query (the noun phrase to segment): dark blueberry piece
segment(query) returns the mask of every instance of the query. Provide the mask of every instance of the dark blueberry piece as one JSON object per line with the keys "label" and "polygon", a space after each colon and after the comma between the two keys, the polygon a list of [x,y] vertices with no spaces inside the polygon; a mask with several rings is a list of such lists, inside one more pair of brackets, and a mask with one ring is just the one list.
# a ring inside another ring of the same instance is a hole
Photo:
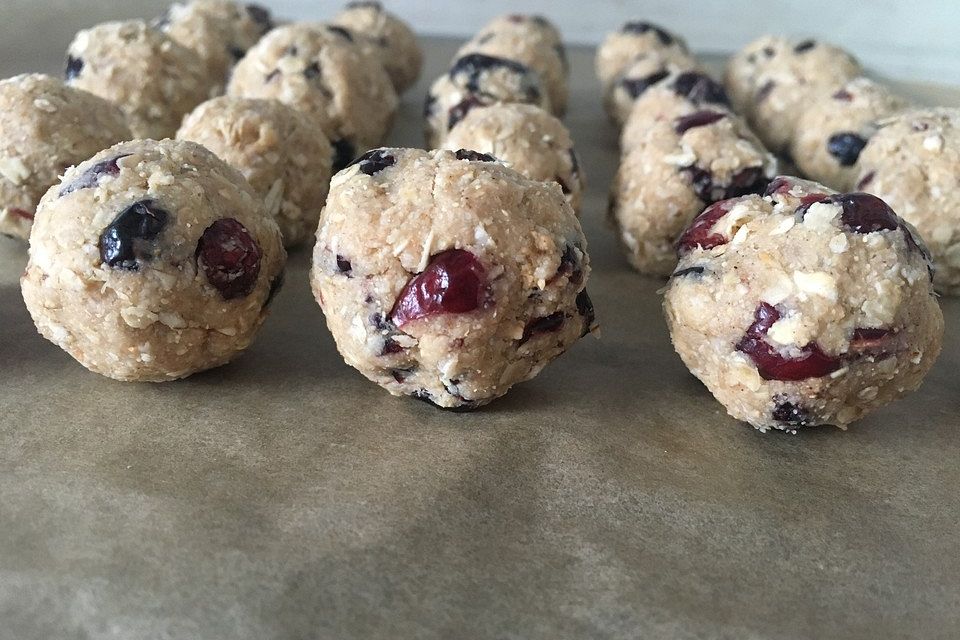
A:
{"label": "dark blueberry piece", "polygon": [[826,376],[842,367],[841,360],[826,355],[816,343],[812,342],[800,348],[798,356],[785,356],[765,339],[771,327],[782,317],[780,313],[775,307],[762,302],[755,312],[755,321],[747,330],[744,336],[736,346],[737,350],[747,355],[755,364],[761,377],[766,380],[797,381]]}
{"label": "dark blueberry piece", "polygon": [[248,15],[254,23],[261,27],[261,33],[265,33],[273,28],[274,25],[270,11],[264,7],[257,4],[250,3],[252,4],[247,4],[245,8]]}
{"label": "dark blueberry piece", "polygon": [[678,253],[682,255],[698,247],[708,249],[725,244],[730,240],[720,233],[713,233],[712,229],[720,219],[730,211],[735,201],[720,201],[705,209],[702,213],[698,215],[680,237],[678,243]]}
{"label": "dark blueberry piece", "polygon": [[705,74],[696,72],[686,72],[677,76],[673,84],[674,91],[679,95],[684,96],[696,103],[708,103],[729,106],[729,99],[723,86]]}
{"label": "dark blueberry piece", "polygon": [[762,167],[746,167],[732,176],[730,183],[725,190],[724,198],[727,199],[753,194],[763,194],[769,182],[769,178],[765,175]]}
{"label": "dark blueberry piece", "polygon": [[694,266],[678,270],[671,274],[670,278],[677,278],[691,276],[698,279],[705,273],[705,268],[701,266]]}
{"label": "dark blueberry piece", "polygon": [[568,150],[571,160],[571,173],[574,175],[578,175],[580,172],[580,162],[579,157],[574,148]]}
{"label": "dark blueberry piece", "polygon": [[640,35],[653,31],[663,46],[668,46],[674,43],[674,38],[671,34],[659,26],[646,22],[631,21],[626,23],[622,28],[622,32]]}
{"label": "dark blueberry piece", "polygon": [[570,195],[572,192],[569,186],[563,178],[559,176],[555,176],[554,180],[561,188],[563,195]]}
{"label": "dark blueberry piece", "polygon": [[320,66],[317,61],[312,62],[304,69],[303,74],[306,79],[311,80],[315,79],[321,75],[321,70]]}
{"label": "dark blueberry piece", "polygon": [[596,315],[594,306],[590,297],[585,288],[577,294],[575,301],[579,315],[583,318],[583,329],[581,336],[582,338],[592,332],[596,323]]}
{"label": "dark blueberry piece", "polygon": [[99,162],[83,173],[73,182],[61,188],[59,195],[61,197],[78,190],[95,187],[98,183],[100,178],[104,176],[115,176],[119,174],[120,170],[118,163],[120,159],[130,156],[132,154],[122,154],[113,158]]}
{"label": "dark blueberry piece", "polygon": [[338,272],[346,275],[351,278],[352,272],[352,266],[351,262],[338,253],[335,258]]}
{"label": "dark blueberry piece", "polygon": [[816,41],[809,39],[801,42],[797,44],[794,48],[794,52],[798,54],[804,53],[812,49],[816,46]]}
{"label": "dark blueberry piece", "polygon": [[410,395],[413,398],[419,400],[439,409],[454,413],[464,413],[471,412],[479,407],[478,403],[460,398],[463,403],[459,406],[455,407],[445,407],[434,402],[429,393],[425,390],[419,390]]}
{"label": "dark blueberry piece", "polygon": [[84,66],[84,62],[82,58],[76,58],[69,54],[67,57],[65,69],[65,80],[68,82],[79,76]]}
{"label": "dark blueberry piece", "polygon": [[334,149],[333,170],[336,172],[345,168],[351,163],[355,156],[355,147],[349,140],[343,139],[338,139],[330,141]]}
{"label": "dark blueberry piece", "polygon": [[235,45],[228,46],[228,52],[234,61],[238,61],[246,55],[246,51],[240,47]]}
{"label": "dark blueberry piece", "polygon": [[438,98],[434,95],[428,93],[424,102],[423,115],[425,119],[430,118],[433,114]]}
{"label": "dark blueberry piece", "polygon": [[453,129],[473,108],[486,105],[477,94],[470,94],[451,108],[450,107],[447,126],[449,130]]}
{"label": "dark blueberry piece", "polygon": [[831,95],[833,99],[848,102],[852,101],[854,96],[850,92],[845,89],[841,89]]}
{"label": "dark blueberry piece", "polygon": [[774,88],[776,84],[773,80],[768,80],[756,93],[754,99],[756,103],[760,103],[767,99]]}
{"label": "dark blueberry piece", "polygon": [[461,57],[455,61],[449,72],[450,79],[454,79],[463,74],[466,78],[462,85],[472,92],[479,92],[479,78],[483,72],[498,68],[504,68],[522,76],[529,76],[530,72],[528,67],[515,61],[479,53],[472,53]]}
{"label": "dark blueberry piece", "polygon": [[775,398],[776,405],[772,413],[772,418],[780,425],[796,428],[797,427],[812,426],[812,419],[809,413],[805,408],[798,404],[782,399]]}
{"label": "dark blueberry piece", "polygon": [[449,249],[433,256],[425,270],[410,279],[399,295],[390,314],[391,321],[399,328],[412,321],[436,315],[468,313],[480,307],[486,292],[486,270],[474,254],[462,249]]}
{"label": "dark blueberry piece", "polygon": [[106,266],[127,270],[138,270],[141,262],[149,261],[154,257],[156,240],[166,225],[169,218],[168,212],[160,208],[155,201],[149,199],[136,202],[124,209],[102,233],[99,242],[101,260]]}
{"label": "dark blueberry piece", "polygon": [[260,271],[262,252],[257,242],[240,222],[232,218],[223,218],[214,222],[203,233],[196,248],[197,264],[209,283],[220,293],[223,298],[228,300],[248,296],[255,287]]}
{"label": "dark blueberry piece", "polygon": [[523,344],[533,337],[539,335],[558,331],[562,326],[566,318],[563,312],[558,311],[547,316],[534,319],[525,326],[523,334],[519,344]]}
{"label": "dark blueberry piece", "polygon": [[867,187],[871,183],[875,177],[875,173],[876,172],[872,171],[868,173],[858,182],[857,187],[859,189],[863,189]]}
{"label": "dark blueberry piece", "polygon": [[774,56],[775,54],[775,50],[771,47],[763,47],[762,51],[765,56],[765,57],[770,58]]}
{"label": "dark blueberry piece", "polygon": [[354,37],[352,33],[347,29],[341,26],[335,25],[328,25],[328,30],[342,37],[351,42],[354,42]]}
{"label": "dark blueberry piece", "polygon": [[855,133],[849,132],[840,132],[829,137],[827,144],[827,150],[838,162],[841,166],[848,167],[855,164],[867,142],[864,138]]}
{"label": "dark blueberry piece", "polygon": [[460,160],[482,162],[497,162],[497,160],[494,156],[487,154],[465,149],[460,149],[455,152],[456,159]]}
{"label": "dark blueberry piece", "polygon": [[268,309],[283,287],[285,283],[286,271],[284,268],[271,282],[267,297],[263,305],[263,309]]}
{"label": "dark blueberry piece", "polygon": [[550,281],[552,282],[556,277],[567,276],[570,283],[577,285],[581,283],[583,278],[582,265],[580,260],[577,255],[577,251],[578,245],[567,244],[564,249],[556,274]]}
{"label": "dark blueberry piece", "polygon": [[677,134],[680,135],[691,129],[709,125],[723,119],[726,115],[718,112],[706,110],[702,110],[688,115],[676,118],[674,122],[674,127]]}
{"label": "dark blueberry piece", "polygon": [[764,174],[762,167],[748,167],[735,174],[731,178],[730,184],[725,187],[714,182],[712,173],[710,171],[694,165],[680,169],[690,176],[692,187],[699,198],[706,204],[750,194],[762,194],[770,181]]}
{"label": "dark blueberry piece", "polygon": [[705,203],[709,204],[719,200],[715,191],[712,174],[709,170],[703,169],[694,165],[681,168],[680,171],[686,174],[690,177],[692,187],[699,198]]}
{"label": "dark blueberry piece", "polygon": [[619,83],[632,99],[636,100],[641,95],[651,86],[665,79],[670,73],[665,70],[661,70],[642,78],[623,78]]}
{"label": "dark blueberry piece", "polygon": [[26,220],[34,220],[35,214],[24,209],[15,207],[9,209],[10,214],[16,217]]}
{"label": "dark blueberry piece", "polygon": [[887,230],[895,230],[901,227],[900,220],[894,211],[881,199],[873,195],[865,193],[850,193],[831,196],[824,201],[840,205],[843,211],[842,216],[842,221],[850,230],[860,234],[864,234]]}
{"label": "dark blueberry piece", "polygon": [[360,172],[371,176],[395,164],[397,159],[385,149],[380,148],[369,151],[354,160],[349,166],[357,164]]}
{"label": "dark blueberry piece", "polygon": [[297,57],[299,54],[299,48],[295,45],[291,45],[286,49],[285,55],[289,57]]}

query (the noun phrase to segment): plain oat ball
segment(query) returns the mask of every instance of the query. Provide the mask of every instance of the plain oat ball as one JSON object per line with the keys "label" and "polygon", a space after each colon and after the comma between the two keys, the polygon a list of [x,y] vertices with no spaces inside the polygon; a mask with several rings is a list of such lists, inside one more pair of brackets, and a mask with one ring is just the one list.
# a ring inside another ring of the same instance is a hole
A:
{"label": "plain oat ball", "polygon": [[797,42],[781,38],[765,36],[749,44],[732,57],[727,67],[726,84],[735,107],[748,121],[767,146],[774,152],[787,152],[795,135],[799,118],[818,95],[840,89],[848,81],[863,74],[860,65],[851,55],[839,47],[809,39]]}
{"label": "plain oat ball", "polygon": [[118,105],[124,113],[134,136],[140,138],[166,138],[174,135],[184,115],[209,97],[210,87],[217,83],[209,76],[206,66],[196,53],[178,44],[161,32],[150,27],[143,21],[107,22],[78,33],[68,48],[65,76],[68,85],[88,91]]}
{"label": "plain oat ball", "polygon": [[609,34],[597,50],[595,61],[595,69],[605,93],[630,65],[633,61],[654,51],[666,59],[676,62],[682,62],[690,58],[688,47],[683,39],[659,26],[648,22],[638,21],[626,22],[619,30]]}
{"label": "plain oat ball", "polygon": [[391,13],[386,11],[380,2],[373,0],[358,0],[347,4],[345,8],[333,18],[333,23],[346,28],[355,34],[361,36],[379,58],[384,66],[398,94],[403,93],[414,85],[420,76],[423,64],[423,53],[415,34],[407,24]]}
{"label": "plain oat ball", "polygon": [[257,4],[242,4],[228,0],[190,0],[172,4],[163,17],[157,21],[158,28],[184,47],[192,50],[206,63],[209,76],[216,84],[211,87],[211,95],[217,95],[222,92],[230,70],[235,63],[274,26],[269,10]]}
{"label": "plain oat ball", "polygon": [[860,156],[860,176],[858,188],[875,194],[887,201],[905,219],[916,227],[932,251],[936,267],[935,284],[939,292],[951,295],[960,295],[960,108],[943,108],[911,111],[879,123],[880,128],[867,144]]}
{"label": "plain oat ball", "polygon": [[854,188],[859,172],[858,158],[867,142],[876,130],[876,122],[906,109],[909,103],[886,87],[866,78],[861,77],[852,80],[838,90],[824,92],[809,101],[799,120],[791,148],[791,155],[798,168],[805,175],[835,189],[849,190]]}
{"label": "plain oat ball", "polygon": [[697,72],[698,66],[695,60],[686,54],[666,56],[657,51],[650,51],[635,58],[609,87],[604,93],[604,106],[612,121],[621,128],[626,122],[637,100],[651,87],[672,76],[674,77],[685,72]]}
{"label": "plain oat ball", "polygon": [[267,304],[280,283],[285,257],[279,230],[242,176],[202,146],[190,142],[139,140],[115,145],[67,172],[62,181],[46,193],[39,206],[31,239],[29,262],[21,281],[25,303],[41,334],[65,350],[88,369],[115,379],[129,381],[163,381],[179,378],[229,362],[249,346],[266,315]]}
{"label": "plain oat ball", "polygon": [[502,103],[532,104],[549,111],[550,104],[549,97],[542,87],[539,76],[531,69],[513,60],[480,54],[470,54],[456,60],[448,72],[441,76],[432,84],[425,101],[424,114],[426,122],[425,135],[428,146],[435,148],[441,146],[448,132],[474,108]]}
{"label": "plain oat ball", "polygon": [[880,199],[865,193],[837,194],[818,184],[780,177],[770,185],[766,198],[755,195],[717,203],[699,215],[679,241],[680,262],[666,289],[664,308],[675,348],[692,373],[702,381],[732,416],[762,430],[770,428],[792,431],[805,426],[830,424],[842,427],[919,387],[941,350],[944,322],[931,285],[929,255],[915,232]]}
{"label": "plain oat ball", "polygon": [[69,167],[116,143],[132,137],[122,112],[113,104],[85,91],[66,86],[59,80],[40,74],[26,74],[0,81],[0,233],[24,239],[28,239],[38,202],[43,195]]}
{"label": "plain oat ball", "polygon": [[266,210],[278,223],[285,247],[293,247],[311,239],[316,230],[320,212],[325,202],[331,176],[332,148],[322,129],[307,116],[277,101],[221,97],[202,104],[186,118],[176,137],[201,144],[241,172],[266,205]]}
{"label": "plain oat ball", "polygon": [[453,151],[463,149],[472,150],[493,156],[528,179],[558,183],[575,213],[579,214],[585,182],[584,176],[569,132],[560,120],[536,106],[520,104],[501,104],[473,109],[449,133],[444,143],[444,148]]}
{"label": "plain oat ball", "polygon": [[671,274],[676,266],[676,241],[685,228],[707,205],[733,197],[762,192],[777,173],[777,160],[768,152],[740,118],[726,111],[702,110],[651,124],[642,139],[637,138],[623,156],[611,189],[610,214],[629,262],[641,273],[664,276]]}
{"label": "plain oat ball", "polygon": [[334,168],[341,168],[362,152],[381,143],[392,123],[399,101],[388,76],[379,60],[365,54],[349,31],[335,25],[309,24],[295,24],[276,28],[259,41],[235,67],[226,91],[231,96],[277,100],[309,115],[328,134],[335,151]]}
{"label": "plain oat ball", "polygon": [[326,316],[327,323],[346,362],[395,395],[408,395],[445,408],[472,409],[505,394],[512,385],[535,377],[541,369],[594,327],[593,308],[585,289],[590,270],[586,242],[578,221],[556,184],[531,181],[482,154],[465,152],[382,149],[373,151],[334,177],[317,236],[312,273],[312,289]]}

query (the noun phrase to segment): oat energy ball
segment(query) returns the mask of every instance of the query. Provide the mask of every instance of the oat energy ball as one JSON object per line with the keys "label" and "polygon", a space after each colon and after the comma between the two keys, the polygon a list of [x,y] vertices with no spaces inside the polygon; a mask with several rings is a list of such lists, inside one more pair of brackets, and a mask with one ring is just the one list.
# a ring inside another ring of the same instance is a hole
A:
{"label": "oat energy ball", "polygon": [[594,327],[593,308],[585,289],[590,270],[584,234],[558,185],[530,180],[477,152],[381,149],[370,152],[334,178],[317,235],[312,273],[313,292],[324,311],[329,327],[346,362],[395,395],[408,395],[445,408],[472,409],[505,394],[512,385],[533,378],[541,369]]}
{"label": "oat energy ball", "polygon": [[172,4],[163,17],[157,22],[157,26],[174,40],[185,47],[194,51],[206,64],[210,78],[217,82],[212,88],[212,96],[221,93],[230,69],[264,35],[274,26],[269,10],[257,4],[241,4],[228,0],[190,0]]}
{"label": "oat energy ball", "polygon": [[267,212],[274,218],[280,228],[285,246],[292,247],[311,239],[316,230],[320,212],[325,202],[331,176],[332,148],[322,129],[306,115],[276,101],[221,97],[202,104],[188,116],[177,134],[177,138],[201,144],[241,172],[266,205]]}
{"label": "oat energy ball", "polygon": [[560,120],[536,106],[519,104],[500,104],[471,110],[450,132],[444,143],[444,148],[454,151],[468,149],[491,155],[529,179],[558,183],[575,213],[579,213],[585,181],[569,132]]}
{"label": "oat energy ball", "polygon": [[346,28],[369,43],[372,51],[378,56],[385,68],[397,93],[403,93],[415,84],[421,73],[423,64],[423,53],[415,34],[407,24],[391,13],[385,11],[381,3],[374,0],[357,0],[346,5],[345,9],[334,17],[333,23]]}
{"label": "oat energy ball", "polygon": [[941,351],[944,321],[931,286],[929,254],[910,225],[902,221],[880,198],[862,193],[836,194],[819,184],[780,177],[771,184],[766,197],[752,196],[717,203],[699,215],[679,241],[680,262],[667,287],[664,306],[674,345],[684,362],[734,417],[763,430],[770,428],[792,431],[811,424],[844,426],[919,386]]}
{"label": "oat energy ball", "polygon": [[596,72],[605,92],[630,65],[634,60],[654,51],[669,60],[682,61],[690,57],[686,43],[683,39],[659,26],[648,22],[631,21],[626,23],[617,31],[610,33],[597,50],[595,61]]}
{"label": "oat energy ball", "polygon": [[665,79],[687,72],[696,72],[698,65],[692,57],[686,54],[667,56],[655,50],[636,57],[609,87],[604,94],[604,106],[612,121],[622,127],[626,122],[637,100],[651,87],[656,85]]}
{"label": "oat energy ball", "polygon": [[862,70],[858,62],[847,52],[835,46],[810,39],[796,42],[781,38],[765,36],[749,44],[731,58],[726,71],[726,84],[735,107],[748,121],[767,146],[774,152],[787,152],[795,135],[799,118],[816,96],[839,89],[848,81],[861,75]]}
{"label": "oat energy ball", "polygon": [[104,23],[78,33],[68,48],[65,76],[68,85],[85,90],[117,104],[126,116],[133,135],[139,138],[166,138],[174,135],[184,115],[209,97],[210,88],[217,82],[211,79],[203,62],[196,53],[180,45],[142,21]]}
{"label": "oat energy ball", "polygon": [[895,95],[886,87],[866,78],[861,77],[852,80],[838,90],[824,92],[811,100],[800,117],[791,149],[791,156],[802,173],[830,187],[842,190],[854,189],[859,172],[859,155],[877,128],[876,121],[905,110],[908,105],[907,100]]}
{"label": "oat energy ball", "polygon": [[753,193],[762,193],[777,172],[776,160],[762,145],[741,119],[728,112],[716,110],[703,110],[656,122],[647,129],[645,137],[635,140],[623,157],[612,187],[610,214],[629,262],[641,273],[665,276],[673,272],[677,262],[675,247],[677,239],[691,221],[708,205],[721,200]]}
{"label": "oat energy ball", "polygon": [[936,267],[935,284],[939,292],[950,295],[960,295],[960,108],[912,111],[880,123],[880,129],[870,140],[860,156],[861,177],[857,188],[876,194],[888,202],[909,222],[916,227],[932,251]]}
{"label": "oat energy ball", "polygon": [[229,95],[251,98],[274,99],[305,113],[322,127],[332,142],[335,151],[334,168],[341,168],[366,149],[378,145],[386,135],[395,115],[398,99],[388,76],[379,60],[365,54],[349,31],[335,25],[309,24],[295,24],[276,28],[264,37],[235,67],[227,91]]}
{"label": "oat energy ball", "polygon": [[550,104],[549,97],[542,87],[539,76],[529,68],[513,60],[480,54],[469,54],[456,60],[448,72],[437,79],[431,87],[426,99],[424,110],[426,122],[425,136],[429,146],[434,149],[441,145],[449,130],[462,120],[469,111],[475,107],[503,103],[533,104],[549,111]]}
{"label": "oat energy ball", "polygon": [[113,104],[87,92],[66,86],[59,80],[40,74],[27,74],[0,81],[0,233],[24,239],[28,239],[36,208],[40,199],[50,186],[58,182],[59,176],[71,166],[118,142],[132,137],[122,112]]}
{"label": "oat energy ball", "polygon": [[31,240],[29,263],[21,280],[23,299],[41,334],[61,347],[90,370],[115,379],[130,381],[163,381],[179,378],[229,362],[249,346],[265,317],[268,302],[280,283],[285,257],[278,228],[241,175],[200,145],[188,142],[140,140],[115,145],[67,172],[61,183],[51,188],[40,203]]}

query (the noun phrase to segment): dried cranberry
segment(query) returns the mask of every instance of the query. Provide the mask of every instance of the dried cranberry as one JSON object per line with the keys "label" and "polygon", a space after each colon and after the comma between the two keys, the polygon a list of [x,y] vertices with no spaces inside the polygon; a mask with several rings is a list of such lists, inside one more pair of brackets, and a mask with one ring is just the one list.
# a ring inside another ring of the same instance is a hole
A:
{"label": "dried cranberry", "polygon": [[769,80],[758,89],[756,93],[754,98],[756,103],[760,103],[767,99],[774,88],[775,88],[776,84],[773,80]]}
{"label": "dried cranberry", "polygon": [[321,71],[319,63],[315,61],[313,61],[304,69],[303,73],[304,77],[308,80],[313,80],[321,75]]}
{"label": "dried cranberry", "polygon": [[28,211],[24,209],[20,208],[13,207],[8,210],[11,215],[25,220],[34,220],[35,214]]}
{"label": "dried cranberry", "polygon": [[390,314],[391,321],[399,328],[412,321],[436,315],[467,313],[475,310],[481,306],[486,289],[486,270],[473,253],[462,249],[451,249],[432,256],[426,270],[410,279],[399,295]]}
{"label": "dried cranberry", "polygon": [[451,107],[448,113],[448,121],[447,126],[448,130],[452,129],[461,121],[465,118],[469,111],[476,107],[487,104],[477,94],[469,94],[463,100]]}
{"label": "dried cranberry", "polygon": [[683,96],[696,103],[706,103],[729,106],[729,99],[722,85],[703,73],[695,72],[685,72],[677,76],[673,84],[674,91],[679,95]]}
{"label": "dried cranberry", "polygon": [[736,201],[728,200],[715,203],[698,215],[680,237],[678,244],[678,253],[682,255],[697,248],[708,249],[725,244],[730,240],[723,235],[711,232],[716,223],[731,210]]}
{"label": "dried cranberry", "polygon": [[881,199],[871,194],[863,193],[850,193],[830,196],[827,201],[841,206],[843,211],[842,216],[842,221],[850,230],[860,234],[864,234],[886,230],[897,230],[900,226],[900,220],[894,211]]}
{"label": "dried cranberry", "polygon": [[154,200],[147,199],[133,203],[121,212],[101,234],[99,241],[99,249],[102,262],[109,267],[135,271],[139,269],[141,263],[153,259],[155,251],[155,241],[166,226],[170,214],[158,206]]}
{"label": "dried cranberry", "polygon": [[480,406],[478,402],[464,399],[460,396],[456,396],[461,402],[460,406],[451,407],[447,407],[437,404],[426,390],[418,390],[411,394],[412,398],[419,400],[437,408],[454,413],[465,413],[470,412],[476,409]]}
{"label": "dried cranberry", "polygon": [[274,25],[270,11],[264,7],[257,4],[250,3],[246,5],[245,9],[251,20],[261,28],[261,34],[265,33],[273,28]]}
{"label": "dried cranberry", "polygon": [[84,67],[84,62],[82,58],[76,58],[71,55],[68,55],[66,60],[65,71],[65,80],[68,82],[78,77],[81,73]]}
{"label": "dried cranberry", "polygon": [[385,149],[374,149],[360,156],[351,163],[351,166],[355,164],[359,165],[359,171],[367,175],[371,176],[395,164],[397,158]]}
{"label": "dried cranberry", "polygon": [[407,378],[413,371],[413,369],[391,369],[390,372],[395,381],[400,384],[404,383]]}
{"label": "dried cranberry", "polygon": [[856,133],[848,132],[840,132],[829,137],[827,141],[827,147],[828,153],[836,159],[840,165],[846,167],[853,166],[857,161],[863,149],[867,143],[865,139]]}
{"label": "dried cranberry", "polygon": [[75,180],[71,183],[62,187],[59,196],[61,197],[78,190],[89,188],[97,186],[101,177],[106,176],[115,176],[119,174],[120,170],[118,163],[120,159],[130,156],[132,154],[122,154],[113,158],[99,162],[84,172]]}
{"label": "dried cranberry", "polygon": [[670,73],[665,70],[661,70],[641,78],[624,78],[618,83],[627,93],[631,98],[635,100],[647,90],[651,86],[665,79]]}
{"label": "dried cranberry", "polygon": [[262,253],[257,242],[240,222],[232,218],[223,218],[214,222],[203,233],[196,248],[197,264],[209,283],[227,300],[247,296],[255,287],[260,270]]}
{"label": "dried cranberry", "polygon": [[393,355],[404,351],[404,348],[391,337],[386,337],[384,340],[383,346],[380,353],[381,356]]}
{"label": "dried cranberry", "polygon": [[850,92],[845,89],[841,89],[831,95],[833,99],[848,102],[852,101],[854,96]]}
{"label": "dried cranberry", "polygon": [[518,62],[504,58],[477,53],[473,53],[461,57],[455,61],[449,72],[450,79],[454,79],[462,74],[466,79],[461,83],[470,91],[476,93],[481,91],[479,80],[482,73],[500,68],[505,69],[522,76],[529,76],[530,72],[529,68]]}
{"label": "dried cranberry", "polygon": [[839,369],[842,365],[841,360],[826,355],[817,344],[812,342],[800,348],[798,356],[785,356],[765,339],[771,327],[780,319],[781,315],[776,308],[766,303],[761,303],[756,312],[754,322],[747,330],[744,336],[736,346],[737,350],[749,356],[756,366],[761,377],[766,380],[797,381],[825,376]]}
{"label": "dried cranberry", "polygon": [[455,157],[459,160],[481,162],[497,162],[497,160],[494,156],[487,154],[465,149],[460,149],[455,152]]}
{"label": "dried cranberry", "polygon": [[565,248],[560,260],[560,263],[555,277],[567,276],[570,283],[578,285],[582,282],[583,276],[582,265],[580,260],[577,255],[577,250],[580,246],[568,244]]}
{"label": "dried cranberry", "polygon": [[563,195],[569,195],[572,193],[571,189],[564,179],[559,176],[555,176],[554,180],[561,188]]}
{"label": "dried cranberry", "polygon": [[633,21],[625,23],[622,28],[622,32],[640,35],[650,32],[654,33],[660,41],[663,46],[668,46],[674,43],[674,37],[668,32],[659,26],[646,22]]}
{"label": "dried cranberry", "polygon": [[533,337],[539,335],[558,331],[562,326],[566,318],[563,312],[558,311],[547,316],[534,319],[526,325],[520,343],[523,344]]}
{"label": "dried cranberry", "polygon": [[333,168],[334,171],[339,171],[348,166],[355,157],[356,151],[353,143],[345,139],[338,139],[330,141],[334,149]]}
{"label": "dried cranberry", "polygon": [[804,53],[812,49],[816,46],[816,41],[808,39],[801,42],[797,44],[794,48],[794,52],[798,54]]}
{"label": "dried cranberry", "polygon": [[345,274],[350,277],[352,270],[352,266],[351,262],[339,254],[337,254],[335,258],[338,271],[343,274]]}
{"label": "dried cranberry", "polygon": [[713,111],[705,110],[701,110],[688,115],[679,117],[674,120],[674,127],[677,134],[680,135],[691,129],[709,125],[719,121],[725,117],[725,114]]}
{"label": "dried cranberry", "polygon": [[585,336],[592,331],[596,322],[596,315],[594,306],[590,297],[585,288],[577,294],[575,302],[579,314],[583,319],[583,329],[581,333],[581,337]]}
{"label": "dried cranberry", "polygon": [[435,95],[428,93],[424,102],[423,115],[424,119],[428,119],[433,116],[438,99]]}
{"label": "dried cranberry", "polygon": [[738,172],[731,177],[730,184],[726,187],[724,197],[726,199],[738,197],[753,194],[759,194],[764,193],[766,188],[769,183],[769,178],[766,176],[762,167],[747,167]]}

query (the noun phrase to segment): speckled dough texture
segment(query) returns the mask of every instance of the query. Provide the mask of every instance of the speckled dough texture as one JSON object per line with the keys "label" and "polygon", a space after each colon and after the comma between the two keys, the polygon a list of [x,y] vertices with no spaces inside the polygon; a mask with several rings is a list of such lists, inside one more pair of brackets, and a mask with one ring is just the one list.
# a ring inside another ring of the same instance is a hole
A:
{"label": "speckled dough texture", "polygon": [[122,112],[115,105],[87,92],[66,86],[59,80],[41,74],[27,74],[0,81],[0,233],[24,239],[28,239],[37,205],[48,188],[57,182],[64,171],[109,146],[132,137]]}
{"label": "speckled dough texture", "polygon": [[605,93],[630,65],[633,61],[650,53],[655,52],[668,59],[681,61],[686,59],[690,56],[685,40],[657,25],[644,22],[632,21],[626,23],[618,30],[609,34],[597,49],[595,60],[595,69]]}
{"label": "speckled dough texture", "polygon": [[693,57],[677,49],[670,49],[675,54],[669,55],[659,51],[651,51],[640,55],[633,60],[615,80],[604,93],[604,106],[612,121],[618,126],[623,126],[628,119],[637,100],[650,88],[669,76],[675,76],[681,72],[697,70],[698,65]]}
{"label": "speckled dough texture", "polygon": [[960,295],[960,109],[915,110],[881,122],[879,130],[870,140],[861,154],[859,163],[861,172],[858,188],[874,193],[888,201],[906,220],[915,225],[933,253],[936,269],[935,284],[939,292],[951,295]]}
{"label": "speckled dough texture", "polygon": [[265,203],[267,213],[273,217],[280,228],[285,246],[292,247],[311,239],[315,232],[321,210],[325,202],[331,176],[332,148],[324,133],[316,123],[305,115],[276,101],[221,97],[202,104],[187,117],[176,138],[200,143],[241,172]]}
{"label": "speckled dough texture", "polygon": [[852,80],[839,89],[823,92],[809,101],[800,117],[791,147],[791,156],[803,174],[829,187],[843,191],[854,189],[859,172],[859,156],[867,142],[876,130],[876,122],[906,109],[909,101],[896,95],[888,88],[867,78],[860,77]]}
{"label": "speckled dough texture", "polygon": [[787,152],[795,134],[798,121],[811,99],[825,92],[834,91],[862,73],[860,65],[850,54],[836,46],[811,40],[795,41],[777,37],[764,36],[749,44],[730,59],[726,72],[726,85],[734,106],[748,121],[767,146],[774,152]]}
{"label": "speckled dough texture", "polygon": [[324,129],[335,147],[334,167],[341,168],[360,153],[379,144],[386,135],[395,115],[398,99],[388,76],[379,60],[365,54],[350,34],[339,27],[317,24],[296,24],[276,28],[264,37],[235,67],[228,88],[228,94],[234,96],[278,100],[309,115]]}
{"label": "speckled dough texture", "polygon": [[[580,225],[556,184],[533,182],[482,155],[459,159],[454,152],[386,149],[335,176],[317,235],[312,274],[313,291],[323,309],[329,327],[346,362],[395,395],[410,395],[445,408],[473,409],[504,394],[512,385],[531,378],[593,327],[593,309],[585,290],[590,269],[585,240]],[[412,317],[406,304],[416,292],[437,300],[464,290],[464,278],[478,288],[470,294],[470,306]],[[436,265],[453,254],[469,263],[470,272],[425,282],[429,276],[439,276]]]}
{"label": "speckled dough texture", "polygon": [[[41,334],[64,349],[88,369],[121,381],[161,381],[179,378],[229,362],[249,346],[266,316],[267,301],[278,285],[285,260],[279,230],[242,176],[202,146],[187,141],[130,141],[104,151],[67,172],[61,184],[50,189],[41,201],[31,239],[29,262],[21,281],[24,301]],[[234,232],[215,247],[217,255],[207,251],[223,227]],[[234,268],[239,261],[248,267],[241,273]]]}
{"label": "speckled dough texture", "polygon": [[642,273],[665,276],[673,272],[677,262],[675,244],[681,232],[707,205],[719,200],[751,193],[761,193],[777,172],[776,159],[768,152],[740,118],[726,112],[705,110],[655,122],[625,152],[611,189],[611,219],[618,231],[619,240],[631,265]]}
{"label": "speckled dough texture", "polygon": [[811,425],[845,425],[917,388],[941,352],[944,320],[931,286],[928,255],[912,229],[875,197],[865,194],[836,194],[817,184],[782,177],[771,184],[768,197],[752,196],[719,203],[702,213],[680,240],[680,263],[666,290],[664,306],[674,345],[682,360],[734,417],[760,428],[791,430]]}
{"label": "speckled dough texture", "polygon": [[78,33],[68,48],[66,78],[69,85],[85,90],[117,104],[123,110],[134,137],[159,139],[173,136],[185,114],[209,97],[212,81],[203,62],[198,55],[141,21],[105,23]]}
{"label": "speckled dough texture", "polygon": [[558,183],[575,213],[579,214],[585,182],[585,178],[569,132],[560,120],[536,106],[519,104],[504,104],[472,109],[457,126],[452,129],[444,143],[444,148],[454,151],[466,149],[492,155],[529,179]]}
{"label": "speckled dough texture", "polygon": [[369,48],[382,62],[390,78],[397,93],[403,93],[415,84],[421,73],[423,64],[423,52],[415,34],[407,24],[391,13],[385,10],[380,2],[364,0],[349,2],[348,6],[334,17],[333,23],[344,27],[362,38],[361,45],[366,44]]}

